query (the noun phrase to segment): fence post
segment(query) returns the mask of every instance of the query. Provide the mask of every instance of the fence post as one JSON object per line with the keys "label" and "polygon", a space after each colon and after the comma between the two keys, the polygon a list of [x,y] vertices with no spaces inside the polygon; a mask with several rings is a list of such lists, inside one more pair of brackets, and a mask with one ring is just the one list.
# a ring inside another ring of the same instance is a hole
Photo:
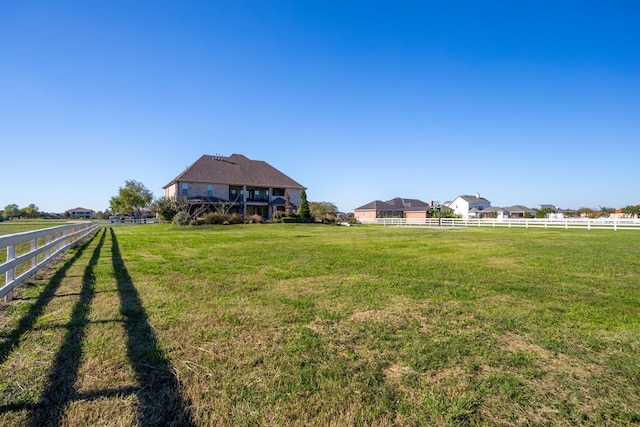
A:
{"label": "fence post", "polygon": [[[33,239],[31,240],[30,249],[32,252],[36,250],[37,248],[37,239]],[[32,259],[31,263],[31,267],[35,267],[37,263],[37,260],[35,255]]]}
{"label": "fence post", "polygon": [[[5,276],[5,283],[8,284],[14,280],[15,266],[6,271]],[[7,253],[6,260],[7,262],[15,259],[15,245],[7,246]],[[5,301],[11,301],[13,298],[13,290],[10,290],[5,297]]]}
{"label": "fence post", "polygon": [[[45,252],[45,257],[47,260],[50,256],[51,252],[49,247],[48,246]],[[47,234],[46,239],[46,244],[48,245],[51,241],[51,235],[49,234]]]}

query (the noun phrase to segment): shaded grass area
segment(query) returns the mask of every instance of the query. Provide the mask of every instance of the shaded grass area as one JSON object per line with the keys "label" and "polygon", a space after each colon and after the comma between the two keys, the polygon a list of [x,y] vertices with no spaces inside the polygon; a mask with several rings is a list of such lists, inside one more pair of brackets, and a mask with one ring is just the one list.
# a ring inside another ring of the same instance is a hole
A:
{"label": "shaded grass area", "polygon": [[103,425],[487,425],[633,425],[640,422],[640,235],[633,232],[567,230],[487,229],[448,230],[265,224],[249,226],[182,228],[160,225],[102,230],[92,242],[67,255],[55,274],[27,285],[14,303],[2,305],[0,317],[0,424]]}

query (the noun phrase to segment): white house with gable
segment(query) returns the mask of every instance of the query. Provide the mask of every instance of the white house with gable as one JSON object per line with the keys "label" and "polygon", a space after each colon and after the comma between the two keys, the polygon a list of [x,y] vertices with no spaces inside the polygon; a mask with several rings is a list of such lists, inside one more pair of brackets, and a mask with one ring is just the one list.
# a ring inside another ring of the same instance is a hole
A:
{"label": "white house with gable", "polygon": [[474,209],[474,212],[481,211],[490,207],[491,207],[491,202],[484,198],[480,197],[478,192],[475,196],[471,195],[461,195],[454,199],[448,206],[455,213],[460,215],[464,218],[468,218],[471,216],[475,216],[472,212],[470,216],[470,211]]}

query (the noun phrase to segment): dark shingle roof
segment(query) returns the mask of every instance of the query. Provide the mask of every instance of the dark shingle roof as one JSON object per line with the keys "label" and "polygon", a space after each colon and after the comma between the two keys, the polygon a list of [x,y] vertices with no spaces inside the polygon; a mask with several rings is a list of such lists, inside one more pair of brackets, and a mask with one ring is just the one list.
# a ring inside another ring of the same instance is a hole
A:
{"label": "dark shingle roof", "polygon": [[178,181],[237,185],[242,185],[283,188],[292,188],[301,189],[305,187],[265,162],[252,160],[242,155],[234,154],[229,157],[204,155],[164,187],[165,189]]}
{"label": "dark shingle roof", "polygon": [[490,203],[490,201],[482,197],[475,196],[471,195],[460,195],[459,197],[469,203]]}
{"label": "dark shingle roof", "polygon": [[402,209],[405,208],[427,208],[427,203],[417,199],[409,199],[397,197],[393,199],[386,202],[390,204]]}
{"label": "dark shingle roof", "polygon": [[359,207],[354,210],[374,210],[378,211],[382,210],[387,211],[394,211],[399,209],[398,207],[385,202],[378,200],[374,201],[360,207]]}

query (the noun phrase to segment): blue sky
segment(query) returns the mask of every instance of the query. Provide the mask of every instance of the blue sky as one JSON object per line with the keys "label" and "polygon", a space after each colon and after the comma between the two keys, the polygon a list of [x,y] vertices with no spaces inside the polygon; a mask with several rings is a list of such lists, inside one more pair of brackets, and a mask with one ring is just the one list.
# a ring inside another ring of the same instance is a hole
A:
{"label": "blue sky", "polygon": [[127,179],[139,180],[157,196],[162,196],[162,187],[203,154],[242,155],[267,162],[307,187],[309,201],[330,201],[346,212],[369,202],[400,197],[442,201],[478,192],[496,206],[554,204],[562,208],[617,207],[640,203],[640,179],[637,172],[640,142],[640,3],[634,1],[537,1],[533,2],[351,1],[27,1],[0,0],[0,209],[12,202],[24,207],[33,202],[43,211],[58,212],[77,207],[103,210]]}

